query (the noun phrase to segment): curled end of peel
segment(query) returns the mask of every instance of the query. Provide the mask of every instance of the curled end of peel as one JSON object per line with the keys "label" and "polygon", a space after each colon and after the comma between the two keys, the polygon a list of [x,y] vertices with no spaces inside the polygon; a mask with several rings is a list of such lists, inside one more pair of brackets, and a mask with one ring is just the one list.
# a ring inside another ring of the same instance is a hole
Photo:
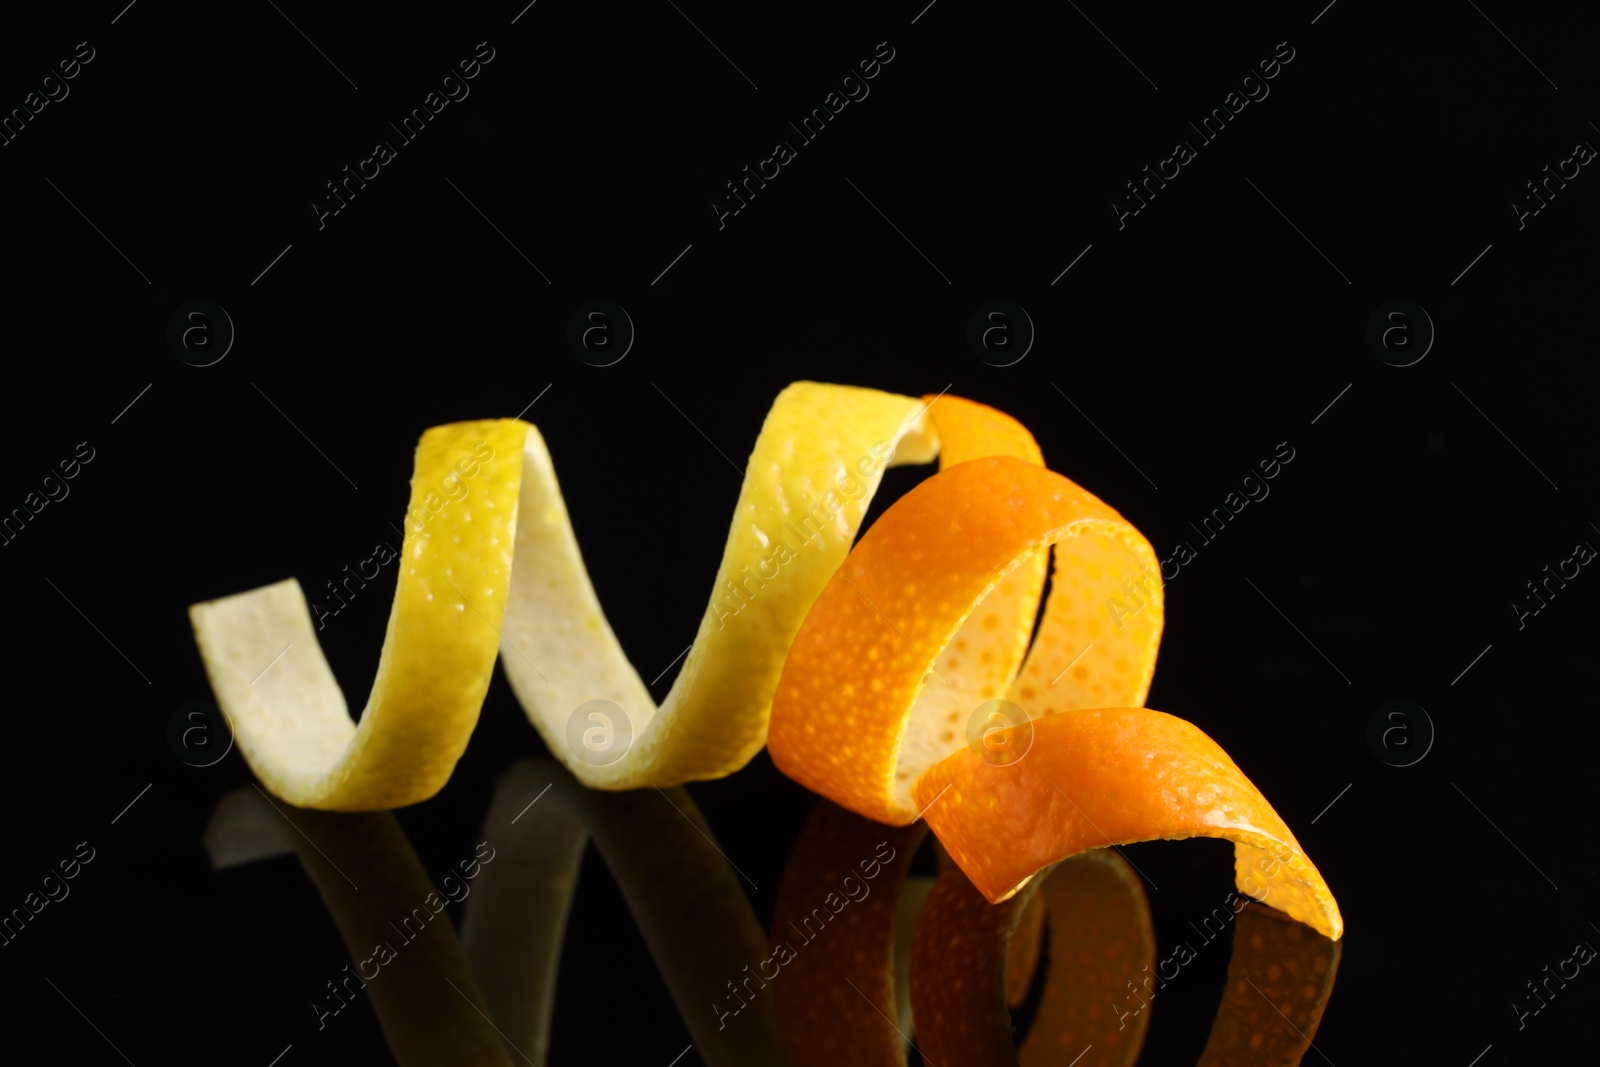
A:
{"label": "curled end of peel", "polygon": [[469,738],[492,674],[509,580],[526,423],[507,419],[437,426],[424,434],[418,447],[405,535],[397,566],[396,591],[372,692],[359,725],[351,720],[344,697],[323,654],[304,591],[294,579],[192,606],[188,615],[218,704],[227,715],[241,752],[266,789],[292,806],[339,811],[378,811],[424,801],[444,785]]}

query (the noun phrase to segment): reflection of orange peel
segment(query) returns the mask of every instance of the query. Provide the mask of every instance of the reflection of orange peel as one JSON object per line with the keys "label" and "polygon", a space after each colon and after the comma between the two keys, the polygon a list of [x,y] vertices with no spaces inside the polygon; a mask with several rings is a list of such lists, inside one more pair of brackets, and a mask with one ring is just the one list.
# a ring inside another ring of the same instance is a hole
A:
{"label": "reflection of orange peel", "polygon": [[[790,855],[776,901],[771,932],[773,958],[757,963],[754,985],[743,974],[735,976],[740,1000],[773,997],[786,1047],[792,1064],[850,1064],[856,1067],[905,1067],[904,1027],[893,1021],[898,1015],[894,973],[897,911],[921,898],[906,892],[912,857],[927,831],[925,825],[885,828],[822,799],[807,822]],[[731,995],[722,1000],[737,1008]]]}
{"label": "reflection of orange peel", "polygon": [[1044,897],[1036,893],[1028,896],[1022,905],[1023,912],[1018,918],[1006,964],[1005,993],[1006,1004],[1014,1010],[1025,1002],[1042,956],[1045,916]]}
{"label": "reflection of orange peel", "polygon": [[[1030,1067],[1072,1062],[1077,1067],[1124,1067],[1137,1061],[1166,966],[1155,966],[1155,945],[1148,903],[1137,875],[1112,849],[1091,849],[1057,865],[1007,901],[991,906],[958,869],[942,873],[923,911],[913,957],[911,989],[919,1045],[927,1062],[975,1067]],[[1232,926],[1232,951],[1226,985],[1199,1067],[1295,1067],[1309,1049],[1330,996],[1342,947],[1278,912],[1240,900]],[[1020,1049],[1014,1041],[1006,991],[1017,955],[1034,949],[1025,938],[1026,912],[1042,901],[1048,906],[1049,958],[1044,990]]]}
{"label": "reflection of orange peel", "polygon": [[1317,936],[1301,925],[1286,921],[1272,910],[1247,904],[1234,921],[1232,952],[1223,998],[1206,1047],[1196,1063],[1201,1067],[1251,1067],[1258,1064],[1279,1067],[1296,1067],[1310,1048],[1330,997],[1342,952],[1342,945]]}
{"label": "reflection of orange peel", "polygon": [[[1239,888],[1337,940],[1343,921],[1326,884],[1271,806],[1214,742],[1188,723],[1144,709],[1162,626],[1162,596],[1152,547],[1121,515],[1069,480],[1011,455],[993,455],[948,466],[891,506],[864,536],[816,602],[792,646],[773,706],[769,745],[774,764],[802,784],[862,814],[897,826],[923,814],[950,854],[991,902],[1011,896],[1039,869],[1085,849],[1128,841],[1210,835],[1235,841]],[[968,744],[963,718],[978,706],[1004,696],[1022,707],[1033,721],[985,734],[987,754],[1021,748],[1019,732],[1031,735],[1031,754],[1002,766]],[[1035,642],[1012,677],[1036,613],[1036,600],[1002,595],[1019,565],[1038,562],[1051,544],[1057,554],[1053,586]],[[1113,599],[1132,612],[1107,611]]]}
{"label": "reflection of orange peel", "polygon": [[[1122,1020],[1109,1008],[1155,959],[1155,941],[1147,899],[1135,873],[1113,850],[1096,850],[1066,860],[1041,877],[1042,888],[1033,887],[998,905],[990,905],[957,868],[942,872],[929,897],[918,929],[911,974],[912,1009],[918,1025],[917,1041],[927,1062],[968,1067],[1014,1067],[1073,1062],[1081,1067],[1125,1067],[1137,1060],[1150,1017],[1147,1012]],[[1014,1040],[1007,990],[1017,956],[1038,956],[1038,930],[1028,930],[1027,915],[1036,908],[1049,917],[1050,943],[1045,988],[1020,1051]]]}
{"label": "reflection of orange peel", "polygon": [[[372,693],[358,726],[323,655],[301,587],[294,579],[190,608],[194,631],[218,703],[229,716],[242,753],[268,790],[297,806],[349,811],[391,808],[425,800],[443,786],[471,736],[504,634],[504,664],[514,690],[552,750],[586,786],[622,789],[721,777],[742,767],[765,743],[768,712],[785,653],[812,600],[846,555],[887,464],[928,461],[936,446],[923,401],[865,389],[801,382],[776,399],[750,457],[711,605],[672,689],[658,709],[604,619],[576,544],[547,449],[536,429],[515,419],[453,424],[425,432],[417,453],[408,522],[394,603]],[[580,760],[566,742],[566,718],[590,699],[611,701],[628,717],[632,747],[604,767]]]}

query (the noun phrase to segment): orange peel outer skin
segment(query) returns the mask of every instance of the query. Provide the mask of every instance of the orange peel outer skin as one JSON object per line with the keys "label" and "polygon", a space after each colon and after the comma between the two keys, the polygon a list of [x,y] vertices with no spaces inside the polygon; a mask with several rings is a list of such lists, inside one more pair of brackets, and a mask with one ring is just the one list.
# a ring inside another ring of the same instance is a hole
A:
{"label": "orange peel outer skin", "polygon": [[[813,606],[790,651],[774,702],[768,748],[779,769],[805,786],[865,816],[896,826],[913,821],[923,804],[912,804],[906,779],[923,770],[901,765],[917,694],[946,684],[934,662],[971,615],[1001,634],[1020,627],[1024,649],[1036,608],[1018,617],[1014,610],[993,608],[992,590],[1004,593],[1006,578],[1024,565],[1042,565],[1044,547],[1078,535],[1117,545],[1118,565],[1155,564],[1154,550],[1119,513],[1065,477],[1012,456],[992,456],[955,464],[917,486],[888,509],[863,536]],[[1115,691],[1126,700],[1143,702],[1153,670],[1159,627],[1146,622],[1147,644],[1123,658]],[[975,694],[968,707],[1006,694],[999,688]],[[943,739],[942,759],[962,743]],[[1024,675],[1039,671],[1032,652]]]}
{"label": "orange peel outer skin", "polygon": [[1337,941],[1343,934],[1342,916],[1329,888],[1282,819],[1219,745],[1195,726],[1177,717],[1143,707],[1073,711],[1033,721],[1033,747],[1021,761],[1004,767],[988,764],[968,749],[942,760],[918,779],[913,790],[933,830],[958,865],[991,903],[1009,898],[1043,868],[1086,849],[1150,840],[1207,837],[1231,840],[1235,843],[1236,885],[1244,893]]}
{"label": "orange peel outer skin", "polygon": [[1033,435],[1016,419],[987,405],[955,396],[923,396],[939,438],[940,470],[974,459],[999,455],[1012,456],[1035,466],[1043,466],[1042,452]]}

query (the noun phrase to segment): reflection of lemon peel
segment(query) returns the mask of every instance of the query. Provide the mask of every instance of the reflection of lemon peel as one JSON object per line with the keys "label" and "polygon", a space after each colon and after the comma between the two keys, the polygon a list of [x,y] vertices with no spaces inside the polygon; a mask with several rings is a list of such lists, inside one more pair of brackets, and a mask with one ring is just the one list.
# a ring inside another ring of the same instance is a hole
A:
{"label": "reflection of lemon peel", "polygon": [[[505,624],[504,668],[516,694],[551,750],[587,786],[604,789],[625,789],[722,777],[739,769],[766,743],[770,704],[790,643],[819,591],[846,556],[886,465],[928,461],[936,448],[924,401],[867,389],[802,382],[789,386],[776,398],[746,465],[744,481],[708,608],[672,688],[658,708],[605,622],[573,534],[548,451],[537,433],[528,433],[522,480],[521,514],[527,516],[516,529],[516,557]],[[628,746],[625,752],[588,761],[575,754],[566,729],[573,710],[591,699],[610,701],[629,721],[596,726],[596,744]],[[597,628],[573,625],[592,618]]]}
{"label": "reflection of lemon peel", "polygon": [[[642,939],[682,1017],[698,1056],[708,1067],[787,1067],[770,992],[745,1005],[726,988],[729,982],[742,982],[771,948],[749,904],[743,882],[715,843],[715,834],[684,788],[606,793],[584,788],[553,760],[531,759],[516,762],[499,781],[482,829],[498,850],[493,866],[486,865],[464,909],[462,943],[498,1028],[535,1063],[546,1065],[563,941],[571,952],[582,937],[613,943],[619,934]],[[587,840],[605,861],[627,910],[589,916],[585,928],[568,930],[567,917],[579,880]],[[585,1062],[607,1062],[604,1035],[590,1035]],[[728,1001],[720,1020],[710,1005]],[[760,989],[757,977],[744,992]]]}
{"label": "reflection of lemon peel", "polygon": [[351,721],[344,697],[321,650],[303,592],[294,579],[191,607],[193,629],[218,704],[228,715],[241,752],[267,789],[295,806],[345,811],[381,810],[420,802],[441,789],[468,742],[492,673],[511,570],[526,423],[507,419],[453,424],[427,430],[417,448],[408,515],[426,518],[407,523],[394,602],[372,692],[359,725]]}
{"label": "reflection of lemon peel", "polygon": [[[508,1067],[513,1061],[486,1010],[488,1006],[439,895],[395,816],[386,812],[343,815],[278,808],[291,825],[295,852],[334,921],[352,961],[331,977],[310,1006],[324,1029],[349,1006],[342,998],[364,993],[378,1019],[394,1063],[407,1067],[447,1063],[464,1067]],[[479,874],[489,868],[474,864]]]}

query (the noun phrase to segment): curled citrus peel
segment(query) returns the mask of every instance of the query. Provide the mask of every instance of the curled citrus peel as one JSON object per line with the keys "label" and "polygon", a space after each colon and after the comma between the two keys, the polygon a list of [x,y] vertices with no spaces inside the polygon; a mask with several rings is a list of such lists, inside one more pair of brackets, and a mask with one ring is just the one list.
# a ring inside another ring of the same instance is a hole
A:
{"label": "curled citrus peel", "polygon": [[[888,509],[867,532],[820,596],[791,648],[773,708],[768,747],[777,766],[800,783],[869,818],[896,825],[913,821],[924,806],[913,798],[912,785],[928,768],[968,744],[968,721],[986,702],[1008,697],[1035,718],[1083,706],[1143,703],[1152,676],[1163,617],[1159,581],[1144,590],[1145,607],[1117,628],[1105,608],[1108,597],[1120,597],[1158,562],[1148,542],[1118,513],[1066,478],[1012,456],[1001,455],[955,463],[916,487]],[[1037,638],[1028,649],[1039,597],[1006,594],[1022,567],[1040,567],[1051,544],[1057,546],[1053,586]]]}
{"label": "curled citrus peel", "polygon": [[372,811],[412,804],[430,797],[444,785],[468,742],[492,674],[510,579],[526,423],[508,419],[454,424],[427,430],[418,446],[395,597],[372,691],[359,725],[351,720],[344,696],[322,652],[304,594],[294,579],[191,607],[189,616],[218,705],[227,715],[241,752],[265,788],[294,806],[339,811]]}
{"label": "curled citrus peel", "polygon": [[[500,650],[514,691],[553,752],[586,785],[609,790],[721,777],[742,767],[765,742],[768,711],[787,647],[817,592],[845,557],[886,465],[930,460],[937,445],[923,401],[867,389],[799,382],[783,391],[773,405],[750,459],[708,612],[668,697],[658,709],[606,623],[578,550],[547,448],[535,427],[511,419],[453,424],[427,430],[419,445],[395,599],[372,693],[358,726],[318,644],[305,594],[294,579],[191,607],[191,621],[212,688],[252,769],[271,792],[296,806],[345,811],[379,810],[418,803],[441,789],[467,745]],[[579,758],[567,736],[568,717],[592,699],[614,703],[629,722],[613,724],[633,740],[616,759],[602,764]]]}
{"label": "curled citrus peel", "polygon": [[[606,623],[581,558],[548,454],[535,432],[528,435],[503,662],[513,690],[554,754],[586,785],[602,789],[626,789],[722,777],[742,767],[766,742],[769,710],[788,646],[816,595],[845,558],[886,466],[930,460],[938,443],[928,423],[928,403],[867,389],[799,382],[785,389],[775,401],[745,467],[745,477],[706,614],[667,696],[658,708]],[[605,700],[621,709],[628,723],[610,723],[612,745],[623,729],[632,738],[624,753],[581,759],[566,734],[573,711],[590,700]]]}
{"label": "curled citrus peel", "polygon": [[1077,710],[1033,722],[1033,747],[1025,759],[1006,767],[989,764],[969,750],[956,753],[929,770],[916,784],[916,797],[926,806],[929,825],[974,885],[991,901],[1003,901],[1021,889],[1039,869],[1088,849],[1155,839],[1222,838],[1235,843],[1236,884],[1242,892],[1337,940],[1344,930],[1339,909],[1324,880],[1267,800],[1214,741],[1183,719],[1145,708]]}
{"label": "curled citrus peel", "polygon": [[[905,826],[959,785],[955,800],[929,822],[991,901],[1013,894],[1039,867],[1105,842],[1207,834],[1235,840],[1240,887],[1337,939],[1343,926],[1328,888],[1273,810],[1208,737],[1142,708],[1161,635],[1163,603],[1154,551],[1117,512],[1067,479],[1045,470],[1034,439],[1009,416],[960,398],[913,399],[867,390],[800,382],[779,394],[750,458],[712,602],[668,696],[658,709],[606,623],[576,545],[548,452],[535,428],[512,419],[430,429],[420,444],[397,590],[372,695],[358,727],[318,646],[303,593],[293,580],[191,608],[191,617],[208,674],[247,759],[267,788],[294,805],[357,812],[417,803],[441,788],[469,740],[500,644],[514,689],[547,744],[585,786],[617,790],[719,777],[739,769],[766,741],[784,772],[848,808],[882,822]],[[1073,781],[1098,770],[1107,797],[1127,801],[1097,841],[1069,822],[1044,824],[1022,849],[976,844],[973,828],[992,818],[1003,783],[1013,817],[1029,824],[1054,805],[1055,775]],[[849,547],[887,464],[928,460],[942,440],[941,471],[889,509],[853,552]],[[584,759],[568,731],[575,711],[595,699],[615,705],[631,742],[610,761]],[[1087,741],[1118,770],[1088,767],[1080,753],[1050,751],[1008,782],[990,773],[1018,767],[1038,737]],[[1055,546],[1055,582],[1035,640],[1029,645],[1049,547]],[[1149,780],[1156,737],[1179,746],[1159,782]],[[976,716],[1004,692],[1029,720],[1013,727],[1009,713]],[[984,742],[962,753],[976,719]],[[1232,808],[1205,807],[1225,786]]]}
{"label": "curled citrus peel", "polygon": [[[1162,628],[1163,598],[1156,558],[1148,542],[1115,511],[1064,477],[1003,454],[951,465],[905,494],[867,532],[817,600],[792,646],[773,706],[768,745],[776,766],[802,784],[867,817],[900,826],[923,815],[957,864],[992,903],[1011,897],[1040,869],[1087,849],[1125,842],[1209,835],[1235,841],[1237,885],[1248,894],[1337,940],[1343,921],[1327,885],[1269,803],[1213,741],[1187,722],[1144,708]],[[1027,634],[1035,613],[1025,597],[1005,596],[1008,577],[1055,546],[1054,585],[1021,670],[1012,676],[1017,633]]]}

